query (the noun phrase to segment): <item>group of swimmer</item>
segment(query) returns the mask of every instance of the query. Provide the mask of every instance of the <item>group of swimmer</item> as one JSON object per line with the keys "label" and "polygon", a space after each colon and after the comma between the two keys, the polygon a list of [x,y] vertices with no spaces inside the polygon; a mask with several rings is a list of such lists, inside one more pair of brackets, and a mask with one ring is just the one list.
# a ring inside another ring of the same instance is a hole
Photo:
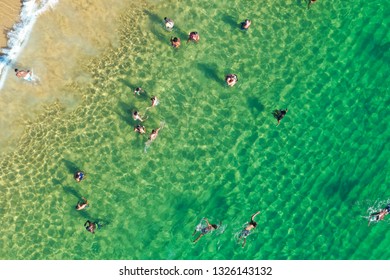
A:
{"label": "group of swimmer", "polygon": [[[225,82],[229,87],[233,87],[238,81],[238,76],[235,74],[227,74],[225,77]],[[273,111],[273,115],[277,120],[277,126],[279,125],[281,120],[287,113],[287,109],[282,109]],[[187,43],[191,41],[197,43],[200,41],[200,37],[197,31],[191,31],[188,36]],[[168,31],[172,31],[174,27],[174,22],[172,19],[165,17],[164,20],[165,29]],[[180,38],[176,37],[171,37],[170,41],[173,48],[180,48],[181,41]],[[246,19],[240,23],[241,30],[248,30],[252,22],[248,19]],[[138,127],[134,129],[139,132],[143,127]],[[139,115],[134,117],[142,121],[142,119]],[[314,2],[316,0],[309,0]]]}
{"label": "group of swimmer", "polygon": [[[201,237],[214,230],[218,229],[221,225],[221,223],[218,225],[214,224],[210,224],[207,218],[202,219],[206,222],[206,226],[202,227],[197,227],[194,231],[193,236],[197,233],[195,232],[200,232],[200,233],[197,238],[193,241],[195,243],[199,241]],[[239,242],[242,238],[243,240],[242,247],[244,247],[246,243],[246,239],[249,235],[251,230],[257,227],[257,222],[254,221],[254,218],[261,212],[259,211],[257,212],[251,216],[251,220],[250,221],[242,231],[240,232],[239,237]]]}
{"label": "group of swimmer", "polygon": [[[138,111],[134,110],[132,115],[133,115],[133,120],[142,122],[146,120],[148,118],[146,117],[141,117],[141,116]],[[145,134],[146,130],[145,126],[141,125],[142,124],[138,124],[134,127],[134,131],[140,134]],[[158,128],[154,129],[153,129],[148,139],[148,140],[152,141],[155,140],[161,127]],[[151,107],[146,108],[146,110],[159,104],[159,99],[155,96],[154,96],[150,99],[151,101]],[[146,92],[140,87],[137,87],[134,91],[134,95],[136,96]]]}
{"label": "group of swimmer", "polygon": [[[89,220],[87,220],[84,224],[85,229],[91,233],[94,234],[96,229],[100,229],[103,225],[102,223],[98,222],[92,222]],[[81,197],[81,201],[80,199],[75,207],[75,209],[78,211],[86,209],[89,205],[88,201],[85,197]],[[86,178],[86,175],[84,171],[77,171],[74,175],[74,179],[79,183]]]}

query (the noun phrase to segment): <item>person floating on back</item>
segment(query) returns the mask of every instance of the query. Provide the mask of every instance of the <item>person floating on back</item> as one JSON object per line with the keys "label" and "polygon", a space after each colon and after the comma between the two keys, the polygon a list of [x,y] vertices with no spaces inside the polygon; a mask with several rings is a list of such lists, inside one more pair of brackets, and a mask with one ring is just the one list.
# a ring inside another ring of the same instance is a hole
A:
{"label": "person floating on back", "polygon": [[174,26],[174,22],[173,20],[166,17],[164,19],[165,29],[169,31],[173,31],[172,30]]}
{"label": "person floating on back", "polygon": [[200,235],[192,242],[195,243],[201,238],[201,237],[210,232],[216,229],[218,229],[219,225],[214,224],[210,224],[207,218],[202,219],[208,224],[204,227],[197,227],[192,235],[194,236],[198,230],[200,233]]}
{"label": "person floating on back", "polygon": [[244,30],[248,30],[251,24],[251,21],[248,19],[244,20],[246,21],[241,22],[241,29]]}
{"label": "person floating on back", "polygon": [[74,178],[77,182],[81,182],[85,177],[85,173],[82,171],[78,171],[74,174]]}
{"label": "person floating on back", "polygon": [[242,246],[243,247],[245,246],[246,242],[247,235],[248,237],[249,235],[251,230],[257,227],[257,223],[254,220],[255,216],[259,214],[261,212],[259,211],[257,212],[251,216],[251,219],[249,223],[241,232],[239,238],[239,240],[244,239]]}
{"label": "person floating on back", "polygon": [[227,76],[226,74],[225,80],[228,86],[232,87],[237,83],[238,79],[237,75],[235,74],[228,74]]}
{"label": "person floating on back", "polygon": [[284,110],[274,110],[273,115],[277,120],[278,124],[277,122],[277,126],[279,125],[281,120],[283,119],[286,114],[288,110],[287,108]]}
{"label": "person floating on back", "polygon": [[312,4],[316,2],[316,0],[309,0],[308,3],[308,4],[307,8],[310,9],[310,7]]}
{"label": "person floating on back", "polygon": [[172,46],[172,47],[176,48],[180,48],[179,47],[181,43],[181,42],[180,38],[176,37],[171,37],[170,41]]}
{"label": "person floating on back", "polygon": [[390,205],[389,203],[386,207],[378,212],[377,212],[370,214],[369,219],[369,220],[368,227],[372,221],[378,222],[379,221],[384,219],[386,215],[390,213]]}
{"label": "person floating on back", "polygon": [[187,42],[188,43],[190,41],[197,43],[198,43],[198,42],[200,39],[198,32],[194,31],[192,32],[190,32],[189,35]]}
{"label": "person floating on back", "polygon": [[75,206],[76,210],[81,210],[85,209],[88,205],[88,202],[86,198],[82,197],[82,201],[79,201],[76,206],[76,208]]}

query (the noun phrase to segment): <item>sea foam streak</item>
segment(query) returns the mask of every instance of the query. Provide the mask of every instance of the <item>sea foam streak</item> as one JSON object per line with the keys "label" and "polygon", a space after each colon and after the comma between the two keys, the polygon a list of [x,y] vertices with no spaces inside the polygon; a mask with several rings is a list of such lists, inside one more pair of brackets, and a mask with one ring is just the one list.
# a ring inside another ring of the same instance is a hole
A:
{"label": "sea foam streak", "polygon": [[23,49],[28,39],[34,25],[38,17],[43,13],[49,9],[53,8],[58,2],[58,0],[27,0],[22,2],[22,7],[20,17],[20,21],[14,25],[11,31],[7,35],[8,39],[7,46],[8,47],[1,50],[3,54],[0,58],[0,91],[4,84],[6,75],[8,71],[16,60],[18,56]]}

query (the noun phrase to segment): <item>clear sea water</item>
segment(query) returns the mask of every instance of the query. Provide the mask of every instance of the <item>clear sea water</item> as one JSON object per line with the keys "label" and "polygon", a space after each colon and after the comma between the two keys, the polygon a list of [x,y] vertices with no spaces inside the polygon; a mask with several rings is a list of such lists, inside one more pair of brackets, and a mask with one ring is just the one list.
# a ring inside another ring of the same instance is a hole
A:
{"label": "clear sea water", "polygon": [[[388,109],[390,105],[389,85],[390,59],[390,1],[318,1],[308,10],[305,1],[190,0],[186,1],[86,1],[64,0],[38,18],[27,44],[14,66],[33,68],[40,81],[39,86],[18,80],[11,71],[0,94],[1,148],[0,171],[1,259],[45,259],[224,260],[250,259],[291,260],[390,259],[390,223],[388,219],[368,226],[367,215],[390,202]],[[214,223],[222,222],[222,227],[193,244],[193,231],[204,216]],[[238,241],[238,235],[255,211],[262,211],[256,218],[258,226],[248,238],[244,249]],[[148,135],[137,135],[132,128],[137,124],[130,115],[135,109],[148,117],[144,124]],[[105,226],[92,235],[82,226],[86,220],[102,222]],[[288,113],[278,126],[272,115],[274,109],[288,108]],[[224,84],[224,75],[234,73],[240,78],[236,86],[229,88]],[[82,195],[88,199],[90,207],[83,211],[73,209]],[[164,31],[162,20],[167,16],[175,20],[173,32]],[[192,31],[199,31],[200,43],[186,43],[187,34]],[[146,145],[149,132],[161,126],[158,138],[150,145]],[[86,179],[78,184],[72,176],[79,168],[87,173]],[[177,50],[170,46],[171,35],[180,37],[183,45]],[[249,31],[241,31],[238,24],[246,18],[253,20]],[[160,99],[160,105],[148,109],[152,95]],[[146,92],[136,98],[132,91],[140,85]]]}

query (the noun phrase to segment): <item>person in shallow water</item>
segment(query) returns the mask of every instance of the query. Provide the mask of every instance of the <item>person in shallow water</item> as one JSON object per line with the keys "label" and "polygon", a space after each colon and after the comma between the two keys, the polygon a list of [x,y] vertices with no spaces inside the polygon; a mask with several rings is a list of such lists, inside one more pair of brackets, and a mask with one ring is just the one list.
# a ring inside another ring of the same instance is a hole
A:
{"label": "person in shallow water", "polygon": [[157,138],[158,134],[158,133],[161,128],[156,129],[152,130],[152,132],[150,136],[149,135],[149,140],[153,141],[154,140]]}
{"label": "person in shallow water", "polygon": [[134,91],[134,95],[139,95],[144,92],[142,88],[141,87],[137,87]]}
{"label": "person in shallow water", "polygon": [[192,32],[190,32],[189,35],[187,42],[188,43],[190,41],[194,41],[192,42],[198,43],[198,42],[200,39],[198,32],[194,31]]}
{"label": "person in shallow water", "polygon": [[249,235],[251,230],[257,227],[257,223],[254,220],[255,216],[259,214],[261,212],[259,211],[257,212],[251,216],[251,219],[247,226],[241,232],[239,238],[239,240],[244,239],[242,246],[243,247],[245,246],[246,242],[247,235],[248,237]]}
{"label": "person in shallow water", "polygon": [[225,78],[225,80],[228,86],[232,87],[233,86],[237,83],[238,79],[237,75],[235,74],[228,74]]}
{"label": "person in shallow water", "polygon": [[251,24],[251,21],[248,19],[244,20],[246,21],[241,22],[241,29],[244,30],[248,30]]}
{"label": "person in shallow water", "polygon": [[316,2],[316,0],[309,0],[308,3],[308,4],[307,8],[310,9],[310,6]]}
{"label": "person in shallow water", "polygon": [[133,118],[134,120],[138,120],[142,122],[144,121],[140,115],[138,111],[134,111],[133,114]]}
{"label": "person in shallow water", "polygon": [[368,227],[372,221],[376,221],[377,222],[384,219],[386,215],[390,213],[390,204],[388,204],[385,208],[378,212],[377,212],[370,214],[369,219],[369,220]]}
{"label": "person in shallow water", "polygon": [[138,125],[134,127],[134,131],[139,133],[142,134],[146,133],[146,131],[145,126],[142,126],[138,124]]}
{"label": "person in shallow water", "polygon": [[151,106],[154,107],[158,105],[159,103],[159,101],[156,96],[153,96],[151,99]]}
{"label": "person in shallow water", "polygon": [[31,74],[30,70],[21,70],[15,69],[15,73],[18,78],[28,78]]}
{"label": "person in shallow water", "polygon": [[166,17],[164,18],[164,22],[166,30],[171,31],[172,31],[172,30],[174,26],[174,22],[173,20]]}
{"label": "person in shallow water", "polygon": [[74,174],[74,178],[77,182],[81,182],[85,177],[85,173],[82,171],[78,171]]}
{"label": "person in shallow water", "polygon": [[287,108],[284,110],[274,110],[273,115],[277,120],[278,124],[277,122],[277,126],[279,125],[281,120],[283,119],[286,114],[288,110]]}
{"label": "person in shallow water", "polygon": [[98,227],[98,223],[89,221],[90,220],[87,220],[84,225],[84,227],[85,227],[87,231],[91,232],[93,235],[95,232],[95,231]]}
{"label": "person in shallow water", "polygon": [[198,230],[200,233],[200,235],[192,242],[194,243],[198,242],[201,237],[210,232],[216,229],[218,229],[219,225],[214,224],[210,224],[207,218],[202,219],[205,221],[207,225],[204,227],[202,227],[195,229],[193,234],[192,235],[194,236]]}
{"label": "person in shallow water", "polygon": [[175,37],[171,37],[170,41],[172,46],[172,47],[176,48],[180,48],[179,47],[181,43],[181,42],[180,38]]}
{"label": "person in shallow water", "polygon": [[84,197],[82,197],[82,201],[79,201],[76,206],[76,208],[75,206],[76,210],[81,210],[85,209],[88,205],[88,202],[86,198]]}

